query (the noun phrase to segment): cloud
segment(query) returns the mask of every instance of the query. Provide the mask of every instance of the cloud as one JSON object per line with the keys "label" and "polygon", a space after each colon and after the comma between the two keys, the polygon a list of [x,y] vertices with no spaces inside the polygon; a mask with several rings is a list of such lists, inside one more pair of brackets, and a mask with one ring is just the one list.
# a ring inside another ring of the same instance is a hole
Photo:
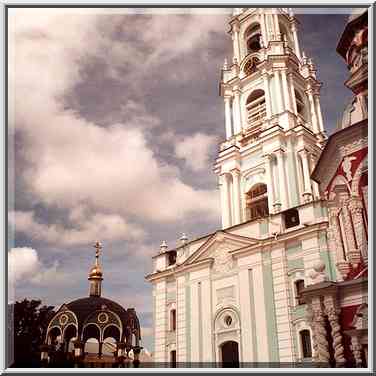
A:
{"label": "cloud", "polygon": [[[198,26],[199,16],[175,16],[167,23],[164,18],[144,17],[133,25],[145,31],[140,36],[144,44],[153,46],[151,54],[124,39],[116,41],[112,34],[120,27],[126,27],[123,17],[107,18],[92,14],[71,14],[67,18],[63,13],[41,10],[39,16],[34,17],[26,10],[12,10],[10,20],[11,69],[10,73],[11,121],[17,131],[22,132],[25,142],[19,151],[29,163],[23,176],[28,190],[33,195],[33,203],[73,211],[79,205],[98,214],[73,231],[68,231],[53,224],[43,227],[48,242],[58,238],[61,231],[64,244],[84,243],[102,224],[108,231],[108,236],[117,236],[119,232],[129,229],[129,216],[144,221],[172,222],[196,213],[209,220],[219,217],[219,203],[213,190],[197,189],[182,181],[179,169],[168,161],[157,159],[146,137],[147,131],[161,123],[158,117],[148,114],[144,105],[134,101],[127,102],[123,107],[124,121],[104,127],[89,120],[73,109],[65,106],[65,98],[84,77],[84,68],[93,57],[101,57],[115,69],[131,64],[140,75],[144,67],[170,60],[179,54],[202,45],[205,38],[194,26]],[[175,50],[176,40],[156,43],[156,31],[168,35],[175,27],[187,34],[187,40]],[[208,23],[207,30],[219,28],[217,17]],[[36,237],[41,225],[34,221],[31,228]],[[110,232],[109,225],[115,225],[115,234]],[[204,164],[203,160],[199,160],[195,168]],[[139,23],[146,20],[147,27]]]}
{"label": "cloud", "polygon": [[12,248],[8,253],[8,275],[10,286],[14,287],[21,282],[25,283],[26,282],[39,285],[49,283],[57,279],[60,275],[57,269],[59,264],[56,262],[50,267],[45,266],[39,259],[38,253],[35,249],[28,247],[19,247],[17,248]]}
{"label": "cloud", "polygon": [[185,138],[175,143],[175,152],[177,157],[185,160],[186,164],[194,171],[209,170],[210,166],[210,157],[213,148],[218,142],[217,137],[201,133],[197,133],[193,135]]}
{"label": "cloud", "polygon": [[32,211],[17,211],[9,213],[9,222],[16,232],[26,234],[32,239],[42,240],[51,244],[58,244],[62,246],[82,245],[86,245],[91,243],[100,237],[102,241],[106,241],[130,240],[141,239],[144,235],[143,229],[125,222],[123,218],[117,215],[97,213],[89,218],[84,218],[84,213],[82,207],[73,209],[69,218],[72,220],[70,228],[57,224],[44,224],[37,221]]}

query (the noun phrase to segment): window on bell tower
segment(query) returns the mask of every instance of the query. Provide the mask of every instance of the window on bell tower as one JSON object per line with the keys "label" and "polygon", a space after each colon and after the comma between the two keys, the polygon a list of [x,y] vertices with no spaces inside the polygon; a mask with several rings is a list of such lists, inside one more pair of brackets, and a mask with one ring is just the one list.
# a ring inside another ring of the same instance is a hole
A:
{"label": "window on bell tower", "polygon": [[259,24],[254,24],[256,25],[253,25],[246,31],[245,36],[247,48],[247,54],[248,54],[259,51],[261,48],[261,42],[260,44],[261,36],[261,29]]}
{"label": "window on bell tower", "polygon": [[246,195],[246,212],[247,220],[252,220],[265,217],[269,215],[268,205],[267,190],[267,186],[264,184],[258,184],[252,188]]}
{"label": "window on bell tower", "polygon": [[265,95],[264,90],[258,89],[251,93],[247,100],[246,104],[247,114],[248,126],[254,128],[252,127],[257,127],[261,125],[266,116],[266,110]]}
{"label": "window on bell tower", "polygon": [[306,108],[304,100],[301,94],[296,90],[295,89],[295,94],[297,110],[298,115],[304,120],[307,120],[306,113]]}

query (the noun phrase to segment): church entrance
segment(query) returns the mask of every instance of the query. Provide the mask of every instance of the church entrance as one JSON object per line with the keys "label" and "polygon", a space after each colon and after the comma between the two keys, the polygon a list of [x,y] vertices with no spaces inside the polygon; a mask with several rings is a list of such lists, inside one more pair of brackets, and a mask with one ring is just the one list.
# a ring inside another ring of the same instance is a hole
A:
{"label": "church entrance", "polygon": [[221,345],[221,350],[222,366],[224,367],[235,368],[239,367],[239,354],[238,343],[234,341],[227,341]]}

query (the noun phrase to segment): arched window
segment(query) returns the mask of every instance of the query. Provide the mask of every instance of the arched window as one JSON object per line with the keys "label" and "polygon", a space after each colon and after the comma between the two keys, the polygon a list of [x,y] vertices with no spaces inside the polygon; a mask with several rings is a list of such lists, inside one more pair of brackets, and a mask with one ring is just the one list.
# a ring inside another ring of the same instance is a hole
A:
{"label": "arched window", "polygon": [[77,336],[77,330],[75,326],[71,324],[67,326],[64,331],[64,340],[66,348],[65,349],[66,352],[71,352],[69,351],[73,350],[73,342],[74,340]]}
{"label": "arched window", "polygon": [[299,280],[295,281],[294,286],[295,284],[295,294],[296,300],[298,305],[304,304],[304,302],[301,296],[302,290],[303,290],[305,286],[303,278]]}
{"label": "arched window", "polygon": [[247,54],[259,51],[261,48],[261,42],[260,44],[261,36],[261,29],[259,24],[254,24],[256,25],[253,25],[246,31],[245,36],[247,48]]}
{"label": "arched window", "polygon": [[296,90],[295,89],[295,94],[297,109],[297,113],[305,120],[307,120],[306,115],[306,109],[305,102],[301,94]]}
{"label": "arched window", "polygon": [[311,338],[309,330],[305,329],[305,330],[300,331],[300,339],[302,351],[302,357],[305,358],[312,358],[312,351]]}
{"label": "arched window", "polygon": [[56,347],[62,340],[62,336],[61,329],[57,327],[51,328],[48,334],[48,343]]}
{"label": "arched window", "polygon": [[176,309],[172,309],[170,312],[170,329],[171,331],[175,331],[176,329]]}
{"label": "arched window", "polygon": [[269,215],[268,207],[267,190],[267,186],[264,184],[258,184],[252,188],[246,195],[247,220],[252,220],[265,217]]}
{"label": "arched window", "polygon": [[247,117],[248,123],[250,127],[257,127],[261,125],[263,121],[266,116],[266,110],[265,95],[264,91],[260,89],[257,89],[251,93],[247,99],[246,104],[247,113]]}

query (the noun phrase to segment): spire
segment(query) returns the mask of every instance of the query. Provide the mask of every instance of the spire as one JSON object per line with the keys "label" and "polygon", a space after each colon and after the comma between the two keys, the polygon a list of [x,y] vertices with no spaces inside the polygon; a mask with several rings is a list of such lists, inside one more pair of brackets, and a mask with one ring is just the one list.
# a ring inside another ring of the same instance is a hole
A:
{"label": "spire", "polygon": [[102,248],[101,244],[97,241],[94,246],[96,250],[95,257],[95,264],[90,270],[88,279],[90,282],[90,296],[101,296],[101,282],[103,279],[103,275],[101,267],[99,263],[99,260],[100,252]]}

